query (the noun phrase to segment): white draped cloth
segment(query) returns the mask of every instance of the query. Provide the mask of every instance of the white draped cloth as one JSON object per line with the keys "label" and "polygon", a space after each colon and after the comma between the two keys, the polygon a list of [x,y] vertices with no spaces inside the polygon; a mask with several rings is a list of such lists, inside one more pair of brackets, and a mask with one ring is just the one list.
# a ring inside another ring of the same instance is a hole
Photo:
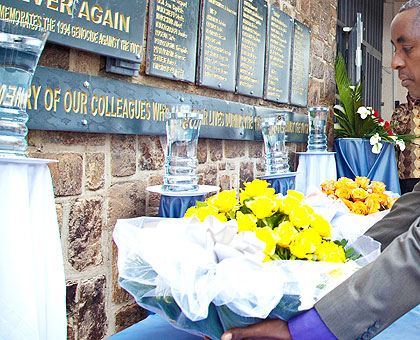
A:
{"label": "white draped cloth", "polygon": [[66,291],[62,252],[51,176],[46,160],[36,159],[10,159],[0,158],[0,312],[0,340],[64,340],[67,336],[66,305]]}

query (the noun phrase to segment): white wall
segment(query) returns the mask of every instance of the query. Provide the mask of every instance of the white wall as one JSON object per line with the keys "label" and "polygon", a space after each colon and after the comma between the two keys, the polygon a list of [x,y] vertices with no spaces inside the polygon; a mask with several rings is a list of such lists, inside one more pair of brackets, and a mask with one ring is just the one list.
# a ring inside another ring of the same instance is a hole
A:
{"label": "white wall", "polygon": [[397,72],[391,69],[391,62],[393,53],[390,32],[390,25],[393,18],[405,1],[400,2],[389,0],[385,0],[384,5],[384,12],[383,25],[384,29],[383,34],[383,41],[382,80],[382,101],[384,105],[382,108],[382,117],[386,120],[390,120],[394,107],[394,102],[399,100],[402,103],[406,102],[407,90],[403,87],[401,85]]}

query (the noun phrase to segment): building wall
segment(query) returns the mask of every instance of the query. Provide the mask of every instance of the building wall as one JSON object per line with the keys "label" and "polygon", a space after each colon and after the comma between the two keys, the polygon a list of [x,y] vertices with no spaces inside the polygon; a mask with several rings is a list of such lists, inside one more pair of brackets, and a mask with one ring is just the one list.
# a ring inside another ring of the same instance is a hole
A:
{"label": "building wall", "polygon": [[[147,192],[146,187],[162,183],[165,141],[165,136],[152,136],[84,133],[31,130],[28,134],[28,156],[55,159],[59,161],[50,165],[56,199],[57,212],[61,236],[67,288],[68,340],[96,340],[103,339],[129,326],[145,317],[145,313],[118,284],[117,250],[112,240],[112,232],[117,219],[158,215],[159,195]],[[336,49],[336,0],[279,0],[272,4],[311,28],[311,60],[308,105],[333,105],[335,86],[333,65]],[[200,184],[217,185],[224,189],[239,188],[240,184],[264,173],[263,142],[210,139],[199,139],[198,155]],[[117,79],[129,82],[255,105],[282,108],[286,106],[262,100],[145,75],[143,63],[138,77],[124,77],[105,72],[105,58],[92,53],[84,52],[48,43],[40,59],[40,65],[107,78]],[[306,143],[288,144],[291,169],[296,170],[296,151],[306,151]],[[297,112],[306,113],[303,108],[288,107]],[[331,133],[328,142],[332,143]]]}

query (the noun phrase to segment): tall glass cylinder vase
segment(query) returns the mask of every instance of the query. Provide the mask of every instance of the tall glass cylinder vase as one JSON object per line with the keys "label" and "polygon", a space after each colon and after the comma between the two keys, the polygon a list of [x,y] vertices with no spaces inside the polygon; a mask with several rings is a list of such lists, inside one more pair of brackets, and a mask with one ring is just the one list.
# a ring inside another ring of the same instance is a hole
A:
{"label": "tall glass cylinder vase", "polygon": [[166,128],[167,142],[165,162],[165,175],[163,179],[163,191],[194,191],[198,190],[198,183],[197,168],[198,164],[197,155],[197,147],[202,118],[202,114],[192,111],[191,105],[174,105],[169,107],[169,112],[166,113]]}
{"label": "tall glass cylinder vase", "polygon": [[264,141],[265,153],[265,175],[273,175],[286,172],[289,170],[288,155],[285,144],[286,138],[286,126],[285,113],[281,112],[274,116],[262,118],[261,129]]}
{"label": "tall glass cylinder vase", "polygon": [[28,131],[26,125],[28,118],[26,111],[27,101],[29,88],[40,56],[49,33],[40,27],[16,21],[0,20],[0,121],[0,157],[25,157],[24,153],[27,147],[26,136]]}
{"label": "tall glass cylinder vase", "polygon": [[327,144],[326,125],[329,107],[308,107],[308,116],[309,130],[307,152],[327,152]]}

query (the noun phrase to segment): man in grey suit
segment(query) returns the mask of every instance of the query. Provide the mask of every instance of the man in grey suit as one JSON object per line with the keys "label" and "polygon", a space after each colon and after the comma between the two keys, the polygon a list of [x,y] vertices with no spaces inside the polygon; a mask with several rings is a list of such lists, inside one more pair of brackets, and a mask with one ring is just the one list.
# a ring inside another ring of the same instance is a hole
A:
{"label": "man in grey suit", "polygon": [[[347,340],[370,339],[420,303],[420,183],[414,187],[413,192],[405,194],[399,198],[387,216],[373,226],[366,234],[381,242],[383,252],[374,262],[361,269],[315,304],[314,308],[298,316],[287,323],[281,320],[267,320],[245,328],[232,329],[222,336],[222,340],[258,339],[287,340],[325,340],[334,339]],[[407,88],[411,96],[420,99],[420,0],[410,0],[400,10],[392,22],[391,27],[392,42],[395,48],[395,55],[392,61],[392,67],[397,70],[403,86]]]}

